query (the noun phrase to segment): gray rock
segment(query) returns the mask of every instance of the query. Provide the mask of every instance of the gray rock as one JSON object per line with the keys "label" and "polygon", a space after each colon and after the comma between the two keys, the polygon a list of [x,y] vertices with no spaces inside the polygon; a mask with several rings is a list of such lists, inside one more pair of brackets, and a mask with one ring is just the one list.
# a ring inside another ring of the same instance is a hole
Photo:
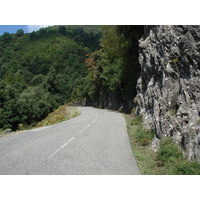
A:
{"label": "gray rock", "polygon": [[171,136],[177,144],[178,143],[189,160],[196,159],[200,160],[200,52],[200,26],[145,26],[143,36],[139,41],[139,61],[141,65],[141,75],[137,83],[137,101],[136,114],[143,114],[143,122],[145,127],[156,130],[156,136],[152,144],[152,149],[157,150],[159,146],[159,141],[162,137]]}

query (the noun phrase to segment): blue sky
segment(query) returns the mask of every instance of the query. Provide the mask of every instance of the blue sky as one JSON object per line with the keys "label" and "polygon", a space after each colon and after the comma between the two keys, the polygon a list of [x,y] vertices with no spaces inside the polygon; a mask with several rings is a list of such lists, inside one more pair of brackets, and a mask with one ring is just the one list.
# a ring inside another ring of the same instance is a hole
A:
{"label": "blue sky", "polygon": [[39,30],[40,28],[49,26],[51,25],[0,25],[0,35],[4,34],[4,32],[8,32],[12,34],[13,33],[17,33],[15,32],[19,29],[23,29],[25,33],[29,33],[30,32]]}

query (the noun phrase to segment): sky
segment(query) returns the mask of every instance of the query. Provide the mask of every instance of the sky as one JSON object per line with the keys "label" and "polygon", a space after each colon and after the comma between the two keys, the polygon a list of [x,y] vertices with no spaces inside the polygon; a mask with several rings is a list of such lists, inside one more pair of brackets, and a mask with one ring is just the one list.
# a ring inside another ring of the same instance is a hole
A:
{"label": "sky", "polygon": [[13,33],[17,33],[15,32],[19,29],[23,29],[25,33],[30,33],[30,32],[39,30],[40,28],[49,26],[51,25],[0,25],[0,35],[4,34],[4,32],[8,32],[12,34]]}

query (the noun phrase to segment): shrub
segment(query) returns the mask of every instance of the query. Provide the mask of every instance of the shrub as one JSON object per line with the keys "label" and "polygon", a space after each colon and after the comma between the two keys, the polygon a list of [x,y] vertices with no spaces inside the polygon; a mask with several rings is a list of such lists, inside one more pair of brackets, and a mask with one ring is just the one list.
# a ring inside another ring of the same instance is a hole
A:
{"label": "shrub", "polygon": [[177,160],[183,160],[183,155],[181,151],[178,146],[174,143],[171,137],[167,137],[169,138],[164,138],[161,142],[159,151],[157,153],[157,157],[158,165],[162,166],[177,162]]}
{"label": "shrub", "polygon": [[200,175],[200,163],[196,161],[191,162],[184,160],[180,162],[175,164],[174,168],[173,169],[173,174],[180,175]]}
{"label": "shrub", "polygon": [[142,123],[142,115],[140,115],[136,117],[132,120],[131,125],[141,125]]}
{"label": "shrub", "polygon": [[135,137],[136,141],[139,145],[146,146],[150,144],[154,136],[154,131],[152,130],[146,130],[141,127],[143,126],[139,126],[136,131],[136,133]]}

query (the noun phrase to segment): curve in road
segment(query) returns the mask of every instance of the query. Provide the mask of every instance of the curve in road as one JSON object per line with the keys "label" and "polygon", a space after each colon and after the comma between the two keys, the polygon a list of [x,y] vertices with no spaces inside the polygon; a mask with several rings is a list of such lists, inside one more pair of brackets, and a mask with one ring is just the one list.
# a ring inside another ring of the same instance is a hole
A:
{"label": "curve in road", "polygon": [[30,130],[22,132],[0,139],[0,174],[37,174],[68,175],[66,174],[74,175],[78,174],[81,175],[85,174],[89,175],[93,174],[96,175],[100,174],[105,175],[122,175],[139,175],[140,173],[133,155],[128,137],[125,120],[121,113],[107,110],[98,109],[91,107],[77,107],[81,111],[81,115],[68,121],[53,125]]}

